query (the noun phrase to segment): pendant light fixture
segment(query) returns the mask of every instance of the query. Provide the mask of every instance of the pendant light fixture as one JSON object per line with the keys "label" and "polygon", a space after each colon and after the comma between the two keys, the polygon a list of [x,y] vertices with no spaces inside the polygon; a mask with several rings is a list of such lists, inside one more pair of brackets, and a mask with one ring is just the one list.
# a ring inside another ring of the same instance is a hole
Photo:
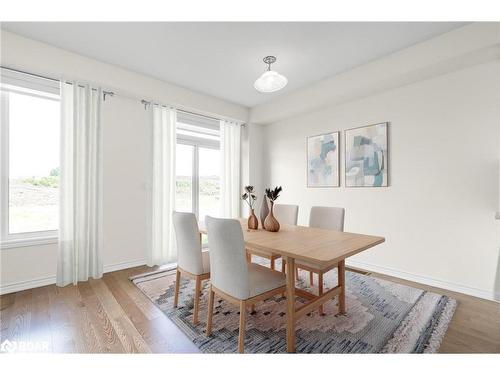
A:
{"label": "pendant light fixture", "polygon": [[262,60],[268,65],[268,69],[255,81],[254,86],[257,91],[265,93],[275,92],[283,88],[287,85],[288,81],[286,77],[282,75],[275,71],[271,70],[271,64],[276,63],[276,56],[267,56]]}

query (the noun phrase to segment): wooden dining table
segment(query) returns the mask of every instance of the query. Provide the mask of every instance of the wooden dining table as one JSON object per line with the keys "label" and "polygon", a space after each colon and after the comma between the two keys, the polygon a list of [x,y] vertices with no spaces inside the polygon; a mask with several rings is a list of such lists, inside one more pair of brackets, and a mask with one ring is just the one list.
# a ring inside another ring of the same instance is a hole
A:
{"label": "wooden dining table", "polygon": [[[279,232],[269,232],[262,229],[252,230],[247,228],[247,219],[240,219],[245,242],[246,248],[270,255],[279,255],[286,263],[286,287],[287,291],[286,312],[286,336],[288,352],[295,352],[295,323],[299,319],[338,295],[339,314],[345,314],[348,307],[345,303],[345,259],[384,242],[385,238],[377,236],[345,232],[301,226],[281,225]],[[295,272],[295,260],[307,261],[322,267],[337,265],[338,271],[338,285],[319,296],[296,287]],[[297,296],[308,301],[297,308],[295,300]],[[206,233],[205,226],[200,222],[200,233]]]}

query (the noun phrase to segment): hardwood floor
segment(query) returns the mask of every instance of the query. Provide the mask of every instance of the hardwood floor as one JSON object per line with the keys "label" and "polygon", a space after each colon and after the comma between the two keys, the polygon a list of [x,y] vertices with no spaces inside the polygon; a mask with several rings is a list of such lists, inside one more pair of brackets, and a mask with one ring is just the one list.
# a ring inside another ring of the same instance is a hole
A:
{"label": "hardwood floor", "polygon": [[129,281],[127,277],[152,270],[146,266],[129,269],[105,274],[102,279],[79,283],[78,286],[68,286],[60,289],[53,285],[1,296],[1,309],[0,313],[1,329],[1,343],[6,339],[25,342],[30,341],[48,343],[48,350],[54,352],[103,353],[195,353],[199,350],[172,322]]}
{"label": "hardwood floor", "polygon": [[[144,266],[105,274],[103,278],[60,289],[53,285],[1,296],[0,322],[1,326],[0,343],[7,339],[14,341],[42,343],[43,349],[54,352],[101,353],[198,353],[197,347],[129,281],[127,277],[152,270]],[[449,295],[458,300],[458,307],[440,349],[444,353],[500,353],[500,304],[476,298],[378,274],[373,275],[405,284]]]}

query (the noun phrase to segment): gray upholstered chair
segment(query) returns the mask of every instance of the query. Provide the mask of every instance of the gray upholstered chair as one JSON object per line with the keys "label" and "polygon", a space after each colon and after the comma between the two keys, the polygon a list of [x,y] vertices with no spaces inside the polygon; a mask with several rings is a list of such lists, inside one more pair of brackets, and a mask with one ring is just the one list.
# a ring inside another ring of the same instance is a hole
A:
{"label": "gray upholstered chair", "polygon": [[286,291],[286,279],[284,274],[259,265],[246,262],[245,245],[241,225],[238,220],[214,218],[207,216],[205,221],[210,249],[211,282],[207,318],[207,327],[206,332],[207,336],[211,335],[214,298],[216,294],[225,300],[240,307],[240,315],[238,349],[241,354],[244,350],[245,325],[246,307]]}
{"label": "gray upholstered chair", "polygon": [[[313,206],[310,211],[309,226],[312,227],[332,230],[343,231],[344,225],[345,209],[337,207],[327,207]],[[298,275],[298,269],[302,269],[309,271],[310,283],[313,286],[313,273],[318,273],[318,294],[323,295],[323,274],[338,266],[335,264],[327,267],[323,267],[304,261],[296,260],[296,271]],[[323,308],[321,304],[319,309],[319,313],[323,313]]]}
{"label": "gray upholstered chair", "polygon": [[299,208],[298,205],[280,204],[274,204],[274,215],[278,222],[284,224],[293,225],[297,225],[298,213]]}
{"label": "gray upholstered chair", "polygon": [[178,258],[175,288],[174,307],[177,307],[181,275],[195,280],[194,306],[193,317],[193,323],[195,326],[198,322],[199,305],[201,293],[201,284],[203,280],[210,278],[210,260],[209,251],[202,251],[200,234],[197,221],[195,215],[191,213],[173,212],[172,216],[177,244]]}
{"label": "gray upholstered chair", "polygon": [[[297,225],[298,214],[299,206],[295,205],[281,204],[274,204],[274,215],[277,220],[280,224]],[[261,252],[257,250],[247,249],[247,255],[248,261],[251,262],[252,255],[254,255],[265,258],[270,260],[270,267],[275,270],[275,261],[280,258],[280,255],[274,254],[268,254]],[[285,262],[282,262],[281,272],[285,272]]]}

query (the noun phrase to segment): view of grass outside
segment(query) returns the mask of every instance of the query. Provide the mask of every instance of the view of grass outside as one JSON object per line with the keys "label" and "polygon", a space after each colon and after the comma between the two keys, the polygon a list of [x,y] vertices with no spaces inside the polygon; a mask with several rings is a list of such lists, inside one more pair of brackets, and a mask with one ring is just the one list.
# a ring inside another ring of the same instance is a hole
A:
{"label": "view of grass outside", "polygon": [[60,121],[60,103],[56,100],[52,100],[41,97],[9,92],[8,100],[9,106],[9,182],[8,229],[10,234],[44,231],[57,230],[59,225],[59,143]]}
{"label": "view of grass outside", "polygon": [[[196,167],[198,172],[198,212],[195,212],[200,220],[204,220],[205,216],[208,215],[219,217],[221,213],[220,190],[220,150],[201,146],[197,148],[199,162]],[[181,144],[177,144],[176,167],[177,174],[176,183],[176,210],[184,212],[193,212],[193,175],[194,173],[193,156],[196,151],[194,145]],[[207,240],[206,236],[202,236],[202,241],[203,245],[207,245]]]}
{"label": "view of grass outside", "polygon": [[[199,196],[200,214],[200,219],[204,218],[207,215],[219,216],[220,198],[220,180],[219,176],[210,176],[206,177],[200,178]],[[192,186],[192,180],[191,176],[177,176],[176,187],[176,209],[185,212],[191,212],[191,204],[192,194],[191,190]],[[208,242],[207,237],[203,234],[202,239],[202,244],[207,246]]]}
{"label": "view of grass outside", "polygon": [[[200,178],[199,185],[199,192],[200,220],[206,215],[214,215],[219,216],[220,198],[220,180],[219,176],[211,176]],[[191,189],[192,189],[191,176],[177,176],[176,187],[176,209],[180,211],[190,212],[192,195]],[[181,208],[183,208],[190,208],[187,210]]]}
{"label": "view of grass outside", "polygon": [[220,192],[220,150],[216,149],[199,147],[199,152],[199,219],[204,220],[205,216],[209,215],[211,216],[220,217],[221,213]]}
{"label": "view of grass outside", "polygon": [[59,174],[55,175],[51,173],[46,176],[11,180],[9,184],[9,233],[16,233],[33,232],[51,230],[57,230],[59,217]]}

